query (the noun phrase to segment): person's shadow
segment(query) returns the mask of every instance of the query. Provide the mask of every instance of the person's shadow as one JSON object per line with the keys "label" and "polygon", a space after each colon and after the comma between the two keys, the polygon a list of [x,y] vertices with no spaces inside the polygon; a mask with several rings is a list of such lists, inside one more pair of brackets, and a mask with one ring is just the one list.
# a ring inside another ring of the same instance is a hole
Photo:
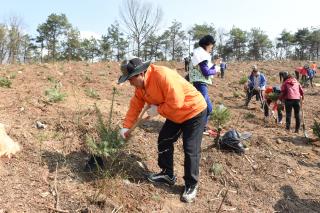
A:
{"label": "person's shadow", "polygon": [[283,198],[281,199],[275,204],[274,208],[276,212],[287,213],[315,213],[320,212],[320,200],[306,199],[301,199],[294,191],[291,186],[287,185],[285,185],[280,188],[280,189],[283,193]]}
{"label": "person's shadow", "polygon": [[120,151],[116,154],[110,157],[105,157],[101,158],[87,153],[84,151],[73,151],[66,155],[62,155],[64,154],[47,150],[42,153],[42,160],[47,166],[50,173],[61,170],[65,170],[66,169],[79,179],[84,182],[88,182],[103,178],[123,177],[135,183],[141,182],[145,181],[146,174],[151,173],[147,167],[143,162],[143,159],[136,155],[125,151]]}
{"label": "person's shadow", "polygon": [[163,125],[163,122],[162,121],[152,120],[147,120],[139,126],[142,129],[146,132],[151,133],[159,133]]}
{"label": "person's shadow", "polygon": [[277,137],[280,139],[286,142],[290,142],[295,145],[298,146],[309,146],[313,144],[309,143],[309,139],[305,137],[301,136],[291,137],[293,136],[285,136],[281,137]]}

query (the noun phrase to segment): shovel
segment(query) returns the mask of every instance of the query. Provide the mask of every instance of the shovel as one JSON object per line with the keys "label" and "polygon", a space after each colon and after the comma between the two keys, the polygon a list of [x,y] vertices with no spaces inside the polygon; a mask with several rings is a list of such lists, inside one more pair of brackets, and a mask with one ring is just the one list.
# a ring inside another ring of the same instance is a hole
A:
{"label": "shovel", "polygon": [[303,124],[302,127],[305,138],[308,138],[308,136],[306,132],[305,123],[304,114],[303,107],[303,103],[301,99],[301,105],[302,119]]}
{"label": "shovel", "polygon": [[142,111],[137,119],[137,120],[134,124],[125,134],[125,135],[127,139],[130,138],[130,137],[132,133],[135,129],[138,126],[144,121],[150,118],[148,117],[150,116],[148,116],[144,118],[143,117],[143,116],[145,113],[150,107],[149,105],[146,105]]}

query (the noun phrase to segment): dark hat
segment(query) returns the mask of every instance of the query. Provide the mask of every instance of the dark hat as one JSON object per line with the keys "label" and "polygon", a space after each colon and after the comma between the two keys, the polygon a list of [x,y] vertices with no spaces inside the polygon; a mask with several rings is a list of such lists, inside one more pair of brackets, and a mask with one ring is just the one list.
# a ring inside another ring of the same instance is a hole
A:
{"label": "dark hat", "polygon": [[125,60],[122,62],[120,67],[122,74],[119,79],[118,81],[118,85],[119,84],[124,82],[133,76],[137,75],[147,70],[151,62],[152,61],[142,62],[140,58],[135,57],[129,60]]}

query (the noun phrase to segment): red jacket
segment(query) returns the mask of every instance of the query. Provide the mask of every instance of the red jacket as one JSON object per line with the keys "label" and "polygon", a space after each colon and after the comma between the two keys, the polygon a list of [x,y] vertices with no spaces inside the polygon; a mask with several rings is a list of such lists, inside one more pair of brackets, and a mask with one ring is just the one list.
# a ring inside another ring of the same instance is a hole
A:
{"label": "red jacket", "polygon": [[304,94],[302,88],[300,84],[296,79],[291,77],[292,78],[289,78],[282,84],[281,89],[281,94],[280,99],[283,100],[283,99],[286,100],[290,99],[299,100]]}
{"label": "red jacket", "polygon": [[307,75],[307,69],[306,69],[303,67],[298,67],[294,70],[298,71],[301,75]]}

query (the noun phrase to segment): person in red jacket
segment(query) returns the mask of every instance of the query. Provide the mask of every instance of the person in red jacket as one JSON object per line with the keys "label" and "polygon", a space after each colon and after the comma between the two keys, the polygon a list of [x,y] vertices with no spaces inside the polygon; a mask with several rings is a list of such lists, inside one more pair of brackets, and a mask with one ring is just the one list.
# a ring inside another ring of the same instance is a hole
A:
{"label": "person in red jacket", "polygon": [[127,131],[132,127],[146,102],[150,106],[146,113],[151,117],[155,116],[159,114],[167,119],[160,131],[158,138],[158,164],[161,169],[161,172],[148,175],[147,179],[152,182],[167,183],[165,184],[174,185],[176,181],[173,168],[173,162],[174,144],[182,134],[184,154],[184,171],[185,189],[181,197],[181,201],[190,202],[194,201],[197,193],[199,172],[201,143],[204,128],[206,124],[207,110],[207,105],[205,100],[201,93],[191,84],[184,78],[175,71],[163,66],[154,65],[149,62],[142,62],[139,58],[135,58],[123,61],[121,67],[122,75],[119,79],[118,83],[122,83],[128,80],[131,85],[135,87],[135,93],[130,102],[130,106],[123,123],[123,127],[120,131],[121,136],[125,139],[127,138]]}
{"label": "person in red jacket", "polygon": [[285,80],[281,87],[281,91],[280,100],[284,101],[285,105],[286,115],[286,128],[288,131],[290,130],[292,109],[294,110],[295,119],[296,121],[295,132],[298,133],[300,128],[300,105],[301,99],[302,101],[304,97],[304,93],[302,88],[299,82],[290,74],[286,75],[288,76],[284,76]]}

